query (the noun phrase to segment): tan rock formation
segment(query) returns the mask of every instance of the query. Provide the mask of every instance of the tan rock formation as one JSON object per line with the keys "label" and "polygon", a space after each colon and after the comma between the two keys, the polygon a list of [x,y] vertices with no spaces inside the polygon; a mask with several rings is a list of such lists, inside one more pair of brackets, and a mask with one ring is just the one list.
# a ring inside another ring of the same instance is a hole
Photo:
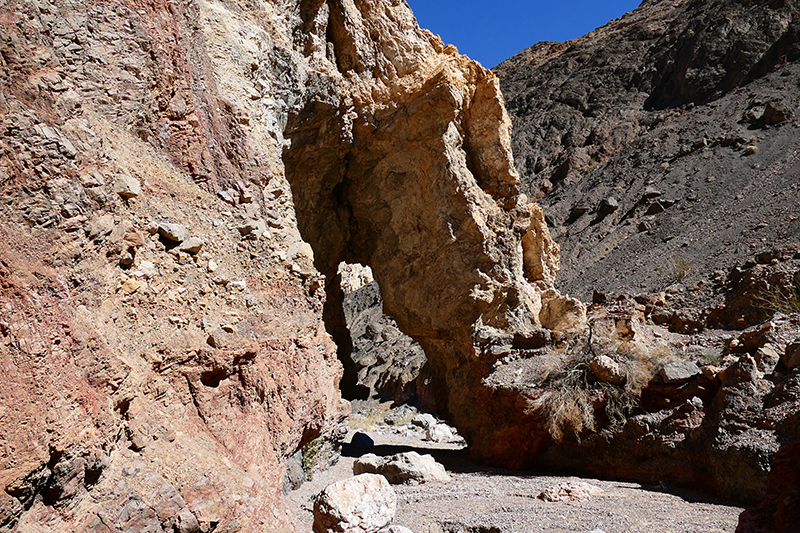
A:
{"label": "tan rock formation", "polygon": [[[120,0],[115,3],[26,0],[0,4],[0,203],[3,219],[0,249],[0,357],[6,378],[0,389],[0,486],[0,530],[29,529],[104,531],[149,530],[292,531],[292,521],[280,495],[283,458],[334,425],[345,409],[336,390],[341,371],[321,318],[335,338],[343,321],[336,269],[341,260],[371,265],[398,326],[421,342],[430,356],[439,403],[469,438],[486,428],[483,442],[497,435],[482,380],[499,355],[487,348],[503,335],[533,336],[544,325],[563,332],[581,325],[583,307],[551,290],[559,250],[546,235],[542,213],[520,194],[509,148],[510,125],[494,75],[418,27],[406,3],[387,0],[214,1]],[[520,406],[500,404],[512,423]]]}
{"label": "tan rock formation", "polygon": [[[387,313],[393,316],[402,330],[420,342],[430,359],[439,409],[450,413],[467,438],[491,425],[480,412],[481,380],[494,360],[475,345],[499,333],[530,332],[541,328],[542,292],[550,289],[558,264],[558,247],[544,235],[543,213],[517,193],[518,180],[509,149],[509,124],[495,76],[428,33],[417,28],[405,6],[386,2],[317,2],[304,15],[312,31],[308,39],[319,69],[305,96],[303,108],[290,119],[286,134],[291,143],[284,154],[287,175],[293,190],[301,233],[315,248],[315,266],[333,281],[339,261],[370,265],[381,288]],[[329,308],[339,307],[335,289],[329,289]],[[313,47],[328,35],[327,58],[322,58],[322,47]],[[524,242],[533,216],[538,224]],[[325,62],[336,59],[336,70]]]}

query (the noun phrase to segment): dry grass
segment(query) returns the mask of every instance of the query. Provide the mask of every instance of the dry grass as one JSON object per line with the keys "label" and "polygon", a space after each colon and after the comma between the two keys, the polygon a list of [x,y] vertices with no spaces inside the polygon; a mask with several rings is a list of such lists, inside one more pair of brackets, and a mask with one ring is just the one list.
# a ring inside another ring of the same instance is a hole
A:
{"label": "dry grass", "polygon": [[758,304],[769,311],[773,314],[778,312],[786,314],[791,314],[800,313],[800,271],[796,271],[793,276],[791,285],[787,287],[774,286],[770,289],[763,292],[760,296],[755,299]]}
{"label": "dry grass", "polygon": [[[640,344],[621,341],[608,346],[593,345],[590,339],[584,339],[581,343],[567,348],[565,353],[553,353],[546,363],[540,385],[546,392],[532,402],[530,410],[538,412],[546,421],[549,435],[558,443],[570,437],[580,441],[582,435],[597,430],[601,423],[613,430],[623,426],[631,412],[638,406],[641,392],[650,382],[661,365],[675,359],[670,349],[665,345],[649,350]],[[596,353],[609,355],[621,366],[627,378],[624,385],[618,386],[598,381],[591,370],[589,363]]]}
{"label": "dry grass", "polygon": [[370,415],[356,414],[352,415],[346,420],[351,428],[356,430],[373,431],[379,426],[385,426],[384,418],[387,413],[378,411],[368,414]]}

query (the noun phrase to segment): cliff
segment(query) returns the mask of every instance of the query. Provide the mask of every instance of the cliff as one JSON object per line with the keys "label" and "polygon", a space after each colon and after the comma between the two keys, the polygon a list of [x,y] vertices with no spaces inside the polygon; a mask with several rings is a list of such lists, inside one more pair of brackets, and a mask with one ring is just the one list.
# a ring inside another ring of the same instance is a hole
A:
{"label": "cliff", "polygon": [[0,6],[0,179],[2,214],[0,253],[0,359],[5,379],[0,387],[1,492],[0,527],[3,531],[293,531],[293,521],[282,498],[284,459],[324,432],[330,435],[347,409],[337,389],[342,371],[334,344],[344,324],[337,268],[341,260],[371,265],[399,327],[422,343],[430,357],[438,403],[471,436],[489,420],[473,414],[490,360],[475,346],[499,331],[531,332],[554,320],[541,311],[567,301],[550,289],[558,253],[543,228],[543,214],[519,192],[510,151],[510,125],[495,76],[418,26],[406,3],[387,0],[311,0],[272,2],[132,0],[79,2],[30,0]]}

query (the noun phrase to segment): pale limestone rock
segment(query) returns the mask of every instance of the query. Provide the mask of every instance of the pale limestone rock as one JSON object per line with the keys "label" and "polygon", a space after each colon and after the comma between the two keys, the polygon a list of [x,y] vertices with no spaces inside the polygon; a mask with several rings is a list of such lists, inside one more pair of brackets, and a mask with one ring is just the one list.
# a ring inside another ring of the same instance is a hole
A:
{"label": "pale limestone rock", "polygon": [[367,473],[382,474],[391,484],[414,484],[436,482],[450,482],[452,479],[441,464],[436,462],[430,454],[422,455],[413,451],[398,454],[388,457],[382,457],[372,454],[367,454],[361,457],[354,462],[353,470],[354,474]]}
{"label": "pale limestone rock", "polygon": [[184,225],[177,223],[160,223],[158,226],[158,233],[164,238],[174,242],[180,243],[184,241],[188,238],[188,233],[186,228]]}
{"label": "pale limestone rock", "polygon": [[328,485],[316,498],[314,504],[314,520],[313,529],[314,533],[375,533],[390,524],[394,517],[396,509],[396,494],[384,476],[370,473],[365,473]]}
{"label": "pale limestone rock", "polygon": [[191,254],[196,254],[200,252],[205,243],[202,238],[196,237],[190,237],[181,243],[178,250]]}
{"label": "pale limestone rock", "polygon": [[425,429],[437,425],[437,419],[432,415],[428,413],[423,413],[414,416],[412,420],[413,425]]}
{"label": "pale limestone rock", "polygon": [[585,329],[585,306],[559,294],[552,286],[558,267],[558,247],[549,236],[541,209],[519,194],[519,181],[510,148],[511,125],[495,75],[417,27],[406,4],[375,0],[375,11],[353,2],[309,4],[303,15],[307,30],[303,49],[317,70],[299,105],[291,110],[284,134],[288,145],[282,157],[303,237],[313,248],[314,264],[329,281],[326,306],[329,330],[342,331],[346,328],[341,311],[341,287],[335,282],[340,262],[367,264],[381,288],[385,309],[403,332],[418,340],[428,357],[437,391],[436,404],[452,413],[455,424],[468,439],[477,435],[489,446],[496,417],[483,407],[481,379],[491,352],[475,346],[477,333],[487,327],[509,334],[530,334],[544,327],[566,334]]}
{"label": "pale limestone rock", "polygon": [[348,264],[344,262],[340,264],[338,271],[342,278],[341,285],[342,290],[346,293],[352,293],[374,281],[374,277],[370,267],[357,264]]}
{"label": "pale limestone rock", "polygon": [[124,175],[119,175],[114,185],[114,192],[126,199],[138,197],[141,193],[141,185],[139,180],[130,176]]}
{"label": "pale limestone rock", "polygon": [[425,436],[426,440],[434,442],[451,442],[454,438],[452,430],[445,424],[435,424],[427,427]]}
{"label": "pale limestone rock", "polygon": [[681,361],[679,362],[669,363],[663,366],[659,372],[659,374],[665,383],[682,383],[690,380],[701,373],[700,368],[694,363],[690,361]]}
{"label": "pale limestone rock", "polygon": [[253,220],[249,220],[238,227],[238,231],[243,238],[256,240],[262,237],[267,231],[266,223],[261,219],[257,219]]}
{"label": "pale limestone rock", "polygon": [[546,286],[553,286],[555,278],[560,268],[560,247],[551,238],[545,222],[544,213],[539,204],[530,204],[531,216],[531,225],[522,240],[524,268],[524,272],[527,279],[532,282],[543,281]]}
{"label": "pale limestone rock", "polygon": [[763,346],[758,348],[756,352],[756,357],[755,357],[757,365],[760,371],[769,374],[773,372],[776,366],[781,360],[780,356],[773,346],[768,343]]}
{"label": "pale limestone rock", "polygon": [[606,355],[599,355],[592,358],[590,362],[590,368],[597,379],[599,381],[616,385],[622,385],[626,382],[626,377],[619,364],[610,357]]}

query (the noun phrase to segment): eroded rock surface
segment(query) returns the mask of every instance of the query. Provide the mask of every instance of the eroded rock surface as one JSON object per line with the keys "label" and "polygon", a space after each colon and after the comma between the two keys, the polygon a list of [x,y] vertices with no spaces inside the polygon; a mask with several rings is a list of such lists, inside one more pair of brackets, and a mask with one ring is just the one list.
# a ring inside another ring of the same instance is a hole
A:
{"label": "eroded rock surface", "polygon": [[[0,360],[4,378],[0,390],[0,531],[292,531],[294,521],[282,499],[283,459],[334,425],[345,411],[337,388],[341,370],[322,321],[323,282],[298,231],[281,158],[283,121],[294,96],[304,56],[295,50],[291,30],[302,24],[295,4],[194,2],[58,2],[3,2],[0,6],[0,179],[2,216],[0,254]],[[237,228],[247,223],[257,228],[244,236]]]}
{"label": "eroded rock surface", "polygon": [[[543,213],[520,194],[510,152],[510,127],[495,76],[418,26],[406,4],[386,0],[265,2],[51,2],[2,3],[0,186],[2,190],[2,353],[5,379],[1,428],[4,444],[0,522],[5,530],[41,525],[58,530],[291,530],[293,525],[281,498],[284,459],[333,426],[346,409],[336,391],[341,372],[328,331],[344,346],[342,300],[336,269],[341,260],[371,265],[397,323],[429,352],[437,402],[470,435],[491,424],[475,406],[483,403],[480,381],[498,354],[475,347],[500,331],[532,334],[541,327],[580,325],[583,307],[551,290],[558,249],[544,231]],[[574,311],[573,321],[560,319],[563,306]]]}
{"label": "eroded rock surface", "polygon": [[[468,440],[493,431],[494,424],[478,406],[484,404],[482,380],[498,355],[479,347],[499,331],[531,334],[543,326],[564,329],[581,326],[583,307],[553,290],[551,276],[557,268],[557,248],[544,229],[543,213],[518,192],[519,181],[510,154],[510,125],[495,76],[415,25],[408,8],[402,4],[331,2],[309,4],[303,14],[309,31],[308,46],[319,69],[303,95],[302,109],[291,116],[285,133],[290,142],[284,153],[287,175],[292,186],[301,234],[315,249],[315,265],[329,280],[326,319],[339,346],[347,343],[346,325],[341,310],[342,295],[336,277],[340,261],[370,265],[384,297],[384,308],[403,331],[419,342],[428,356],[438,410],[449,415]],[[573,320],[565,320],[561,308],[573,310]],[[385,45],[377,47],[375,36],[385,36]]]}
{"label": "eroded rock surface", "polygon": [[[541,199],[554,240],[561,245],[563,267],[557,287],[583,300],[590,300],[594,291],[617,294],[658,293],[673,285],[684,286],[672,307],[694,308],[694,316],[675,317],[676,327],[686,331],[703,326],[697,315],[725,301],[734,269],[796,242],[800,229],[796,200],[800,188],[796,142],[800,99],[797,36],[800,14],[797,2],[645,1],[635,10],[578,39],[563,43],[538,43],[496,67],[514,126],[512,145],[524,192]],[[742,329],[770,318],[764,310],[731,300],[728,314],[712,326]]]}

